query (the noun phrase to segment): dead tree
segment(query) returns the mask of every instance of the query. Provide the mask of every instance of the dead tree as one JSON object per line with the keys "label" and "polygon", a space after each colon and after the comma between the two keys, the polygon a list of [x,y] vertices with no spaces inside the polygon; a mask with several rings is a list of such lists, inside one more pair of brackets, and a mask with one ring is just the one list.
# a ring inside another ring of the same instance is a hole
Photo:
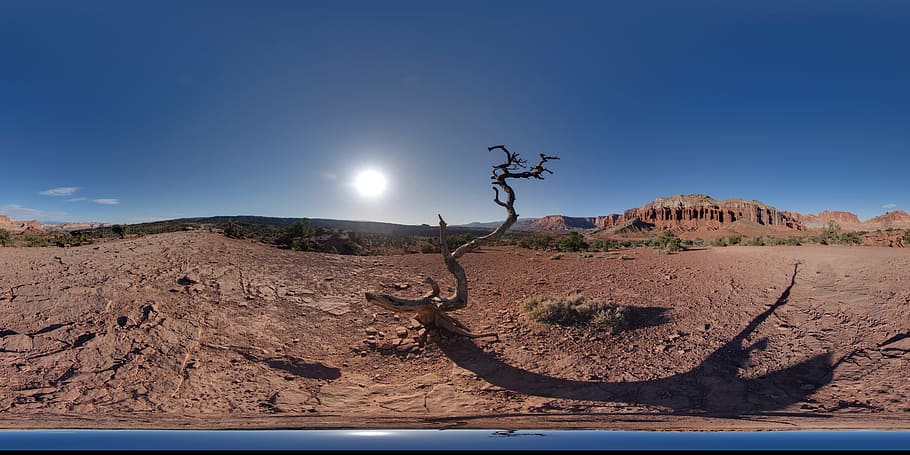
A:
{"label": "dead tree", "polygon": [[[513,189],[508,183],[508,179],[525,179],[529,178],[544,179],[544,173],[553,173],[544,166],[547,161],[560,159],[558,157],[540,154],[540,160],[536,165],[529,167],[527,161],[521,158],[518,153],[511,152],[503,145],[488,147],[488,151],[501,150],[506,154],[505,162],[494,166],[491,178],[495,196],[493,201],[507,211],[507,218],[491,233],[471,240],[452,251],[448,248],[446,234],[446,222],[439,214],[439,248],[447,268],[455,279],[456,285],[454,293],[448,297],[441,297],[439,285],[430,277],[425,277],[424,282],[432,289],[419,299],[407,299],[385,294],[367,292],[365,296],[368,302],[389,310],[402,313],[413,313],[415,318],[425,326],[433,325],[439,328],[471,338],[497,335],[493,333],[475,334],[458,321],[445,313],[466,307],[468,303],[468,285],[465,271],[457,260],[466,253],[503,235],[519,219],[514,207],[516,197]],[[505,192],[505,202],[499,198]]]}

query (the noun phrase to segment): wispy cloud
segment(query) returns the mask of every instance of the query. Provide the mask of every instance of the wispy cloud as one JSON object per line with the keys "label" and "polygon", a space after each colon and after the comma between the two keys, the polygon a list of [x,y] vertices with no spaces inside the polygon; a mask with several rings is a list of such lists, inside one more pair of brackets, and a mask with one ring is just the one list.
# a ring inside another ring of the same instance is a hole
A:
{"label": "wispy cloud", "polygon": [[66,202],[77,202],[89,200],[85,197],[78,197],[76,198],[67,199]]}
{"label": "wispy cloud", "polygon": [[15,204],[11,204],[0,207],[0,213],[8,216],[13,219],[36,219],[43,220],[63,218],[68,215],[64,212],[47,212],[37,209],[30,208]]}
{"label": "wispy cloud", "polygon": [[892,209],[897,207],[897,205],[893,203],[889,203],[882,206],[883,209]]}
{"label": "wispy cloud", "polygon": [[91,201],[98,204],[107,205],[115,205],[120,204],[120,199],[106,198],[104,199],[94,199]]}
{"label": "wispy cloud", "polygon": [[38,194],[42,195],[55,197],[68,196],[72,195],[80,189],[79,187],[60,187],[42,191]]}

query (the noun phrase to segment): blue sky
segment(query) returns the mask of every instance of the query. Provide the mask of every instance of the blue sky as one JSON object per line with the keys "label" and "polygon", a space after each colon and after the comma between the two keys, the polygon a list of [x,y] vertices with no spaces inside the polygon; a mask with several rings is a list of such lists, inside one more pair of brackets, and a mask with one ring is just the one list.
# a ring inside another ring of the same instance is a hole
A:
{"label": "blue sky", "polygon": [[[662,196],[683,193],[758,199],[782,209],[811,213],[829,209],[853,211],[865,219],[891,209],[910,209],[907,181],[910,109],[910,3],[899,1],[685,1],[456,2],[346,1],[201,1],[3,2],[0,8],[0,212],[19,218],[129,222],[180,217],[245,214],[431,223],[440,212],[452,223],[501,219],[501,209],[492,203],[488,167],[501,157],[487,152],[488,145],[504,144],[530,158],[542,152],[561,156],[547,180],[516,183],[518,213],[528,217],[556,214],[591,216],[623,211]],[[377,169],[389,178],[388,191],[376,198],[361,197],[350,183],[360,170]]]}

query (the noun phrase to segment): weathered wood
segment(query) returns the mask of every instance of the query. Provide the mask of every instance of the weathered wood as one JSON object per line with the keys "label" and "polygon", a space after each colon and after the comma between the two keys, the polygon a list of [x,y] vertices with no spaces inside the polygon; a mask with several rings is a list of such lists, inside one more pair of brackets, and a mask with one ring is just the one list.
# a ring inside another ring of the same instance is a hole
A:
{"label": "weathered wood", "polygon": [[[527,162],[516,153],[511,152],[503,145],[488,147],[488,151],[501,150],[506,154],[506,162],[494,166],[491,177],[494,193],[494,202],[506,209],[507,217],[495,230],[485,236],[477,237],[460,246],[453,252],[448,248],[446,232],[447,223],[439,214],[439,247],[448,271],[453,275],[456,283],[455,291],[451,296],[444,298],[440,297],[440,287],[430,276],[423,281],[433,289],[419,299],[407,299],[385,294],[365,293],[366,301],[392,311],[404,313],[414,313],[414,317],[424,325],[432,325],[450,332],[473,338],[498,335],[494,333],[476,334],[455,319],[444,313],[466,307],[468,303],[468,284],[466,274],[458,259],[465,254],[502,236],[517,220],[519,216],[513,207],[516,199],[514,191],[508,183],[506,179],[521,178],[529,178],[544,179],[543,173],[553,173],[543,165],[548,161],[560,159],[557,157],[540,154],[540,161],[528,170]],[[505,202],[500,199],[500,189],[506,196]]]}

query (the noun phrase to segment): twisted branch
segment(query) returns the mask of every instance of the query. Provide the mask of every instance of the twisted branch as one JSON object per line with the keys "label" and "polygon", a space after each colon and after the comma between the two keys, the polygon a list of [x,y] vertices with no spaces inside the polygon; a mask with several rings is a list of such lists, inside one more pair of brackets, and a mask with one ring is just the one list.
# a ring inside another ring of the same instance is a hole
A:
{"label": "twisted branch", "polygon": [[[443,313],[466,307],[468,302],[468,288],[466,274],[457,259],[480,246],[502,236],[517,220],[519,216],[514,208],[516,197],[513,189],[508,183],[507,179],[529,178],[544,179],[544,173],[553,173],[544,166],[546,162],[560,158],[540,153],[540,160],[535,166],[528,168],[528,163],[516,153],[511,152],[503,145],[488,147],[488,151],[501,150],[506,154],[506,161],[494,166],[491,177],[494,193],[494,203],[506,209],[507,217],[496,229],[489,234],[475,238],[457,248],[453,252],[448,249],[445,220],[439,214],[439,248],[449,272],[455,278],[456,288],[453,294],[446,298],[439,297],[440,291],[438,284],[428,276],[423,282],[431,286],[431,290],[419,299],[406,299],[386,294],[366,293],[365,297],[371,303],[396,312],[412,312],[423,325],[434,325],[454,333],[474,338],[484,336],[495,336],[495,333],[481,334],[473,334],[463,324]],[[506,195],[506,200],[502,202],[500,190]]]}

